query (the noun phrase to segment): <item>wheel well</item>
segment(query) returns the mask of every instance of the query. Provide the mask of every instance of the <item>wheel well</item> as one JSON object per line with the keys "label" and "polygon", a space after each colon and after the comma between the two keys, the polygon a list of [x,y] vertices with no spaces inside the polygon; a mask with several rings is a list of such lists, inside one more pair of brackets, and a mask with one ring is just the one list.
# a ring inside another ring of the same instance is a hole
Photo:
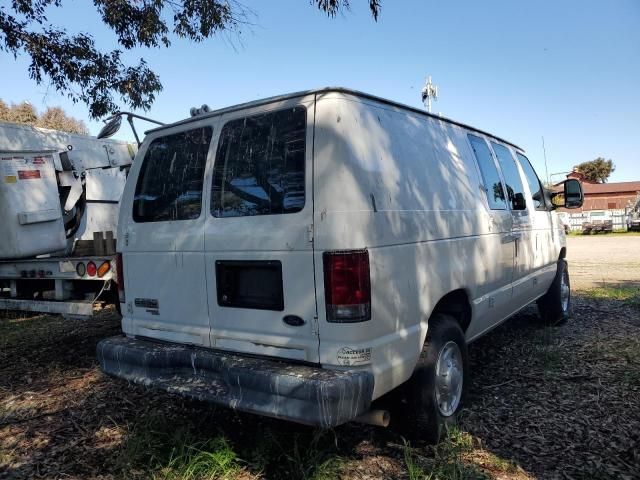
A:
{"label": "wheel well", "polygon": [[465,333],[471,321],[471,307],[467,293],[464,290],[461,289],[450,292],[438,301],[431,315],[438,313],[444,313],[453,316],[459,323],[463,331]]}
{"label": "wheel well", "polygon": [[565,259],[566,255],[566,247],[562,247],[560,251],[559,260]]}

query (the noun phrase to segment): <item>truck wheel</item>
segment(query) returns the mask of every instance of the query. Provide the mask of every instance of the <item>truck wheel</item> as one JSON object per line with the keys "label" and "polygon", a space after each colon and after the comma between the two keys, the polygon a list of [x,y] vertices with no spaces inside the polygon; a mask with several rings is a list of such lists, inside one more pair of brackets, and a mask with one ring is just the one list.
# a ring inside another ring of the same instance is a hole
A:
{"label": "truck wheel", "polygon": [[539,299],[537,303],[541,319],[546,323],[550,325],[559,325],[565,323],[569,318],[571,314],[571,292],[567,260],[561,259],[558,263],[557,271],[554,280],[546,294]]}
{"label": "truck wheel", "polygon": [[414,438],[425,440],[431,443],[437,443],[448,427],[456,424],[457,416],[462,407],[468,383],[468,371],[467,348],[464,335],[458,323],[452,316],[437,313],[429,322],[427,338],[414,373],[408,382],[405,395],[408,411],[403,412],[407,432]]}

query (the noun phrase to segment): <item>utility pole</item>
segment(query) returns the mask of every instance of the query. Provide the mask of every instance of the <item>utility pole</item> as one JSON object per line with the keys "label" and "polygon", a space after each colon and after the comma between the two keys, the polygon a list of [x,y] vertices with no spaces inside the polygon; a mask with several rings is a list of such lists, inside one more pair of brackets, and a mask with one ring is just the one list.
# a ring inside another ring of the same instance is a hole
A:
{"label": "utility pole", "polygon": [[422,100],[429,113],[431,113],[432,103],[432,99],[437,101],[438,97],[438,87],[432,83],[431,75],[427,77],[426,83],[421,92],[422,96]]}

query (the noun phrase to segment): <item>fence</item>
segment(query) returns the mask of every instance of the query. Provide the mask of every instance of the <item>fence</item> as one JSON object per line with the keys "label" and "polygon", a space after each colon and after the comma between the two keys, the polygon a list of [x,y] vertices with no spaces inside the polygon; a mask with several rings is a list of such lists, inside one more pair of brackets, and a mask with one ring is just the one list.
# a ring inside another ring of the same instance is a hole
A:
{"label": "fence", "polygon": [[582,214],[571,214],[568,218],[566,217],[562,219],[565,224],[569,225],[571,231],[582,231],[582,226],[584,222],[592,222],[600,220],[613,220],[613,230],[627,229],[627,223],[628,215],[624,214],[613,214],[605,216],[592,216],[587,213]]}

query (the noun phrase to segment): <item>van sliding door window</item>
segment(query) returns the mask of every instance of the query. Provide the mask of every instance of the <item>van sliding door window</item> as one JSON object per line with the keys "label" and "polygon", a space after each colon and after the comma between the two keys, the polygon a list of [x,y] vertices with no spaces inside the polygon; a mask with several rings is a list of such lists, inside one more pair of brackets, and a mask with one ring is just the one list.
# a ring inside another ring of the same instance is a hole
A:
{"label": "van sliding door window", "polygon": [[234,120],[225,124],[221,132],[214,168],[211,211],[215,217],[232,217],[291,213],[301,211],[305,203],[305,150],[306,110],[303,106]]}
{"label": "van sliding door window", "polygon": [[150,143],[144,158],[136,186],[133,207],[133,219],[137,222],[153,222],[195,219],[200,216],[204,170],[212,134],[212,127],[204,127],[157,138]]}
{"label": "van sliding door window", "polygon": [[489,208],[493,210],[506,210],[506,206],[505,195],[498,171],[490,150],[485,140],[469,133],[468,137],[472,147],[481,172],[482,178],[488,201]]}
{"label": "van sliding door window", "polygon": [[534,208],[538,210],[546,210],[544,196],[544,194],[541,183],[535,171],[527,158],[523,155],[519,153],[516,153],[517,156],[524,173],[531,192],[534,204]]}
{"label": "van sliding door window", "polygon": [[492,147],[501,167],[505,181],[507,192],[507,197],[512,210],[523,210],[526,208],[523,183],[514,158],[508,148],[497,143],[491,142]]}

